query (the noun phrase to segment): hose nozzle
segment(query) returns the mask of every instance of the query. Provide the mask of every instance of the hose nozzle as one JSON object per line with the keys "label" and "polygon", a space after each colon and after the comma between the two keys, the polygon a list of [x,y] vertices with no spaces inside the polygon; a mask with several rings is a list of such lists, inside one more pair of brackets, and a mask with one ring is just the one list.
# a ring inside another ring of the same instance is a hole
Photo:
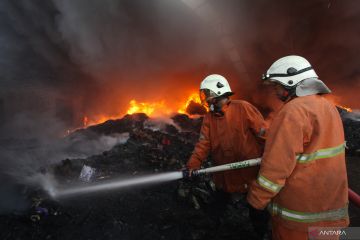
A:
{"label": "hose nozzle", "polygon": [[206,168],[196,170],[186,169],[182,171],[183,177],[183,178],[188,179],[194,177],[195,177],[206,174],[224,171],[246,168],[260,165],[261,161],[261,158],[254,158],[256,159],[251,159],[238,162],[235,162],[217,166]]}

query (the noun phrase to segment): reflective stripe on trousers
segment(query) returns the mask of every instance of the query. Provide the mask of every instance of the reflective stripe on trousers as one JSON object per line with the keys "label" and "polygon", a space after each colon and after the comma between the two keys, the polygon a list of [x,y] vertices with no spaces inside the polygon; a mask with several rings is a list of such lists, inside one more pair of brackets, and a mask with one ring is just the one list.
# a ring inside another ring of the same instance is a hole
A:
{"label": "reflective stripe on trousers", "polygon": [[292,210],[287,209],[280,206],[275,203],[269,203],[268,208],[269,212],[273,215],[277,215],[285,219],[298,222],[309,222],[328,221],[332,221],[342,219],[344,219],[348,217],[348,205],[342,208],[321,212],[314,213],[306,212],[300,212]]}

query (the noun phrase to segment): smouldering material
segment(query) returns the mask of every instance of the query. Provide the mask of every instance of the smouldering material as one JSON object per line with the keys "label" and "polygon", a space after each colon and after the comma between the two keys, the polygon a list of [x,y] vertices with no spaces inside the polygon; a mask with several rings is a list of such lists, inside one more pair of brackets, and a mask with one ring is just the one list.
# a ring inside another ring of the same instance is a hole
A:
{"label": "smouldering material", "polygon": [[102,191],[111,190],[140,185],[144,185],[156,183],[166,182],[181,179],[182,177],[182,172],[172,172],[168,173],[164,173],[147,176],[137,177],[130,179],[120,179],[114,180],[104,183],[98,183],[94,185],[80,186],[70,188],[66,189],[54,189],[49,193],[55,198],[60,198],[78,195],[82,194]]}

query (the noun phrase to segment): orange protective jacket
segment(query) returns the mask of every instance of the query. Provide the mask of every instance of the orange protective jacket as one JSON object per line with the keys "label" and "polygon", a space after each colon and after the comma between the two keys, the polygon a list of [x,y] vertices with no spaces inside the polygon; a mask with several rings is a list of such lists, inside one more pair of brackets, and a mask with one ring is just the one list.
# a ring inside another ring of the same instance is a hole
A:
{"label": "orange protective jacket", "polygon": [[[217,116],[212,113],[207,113],[204,117],[199,140],[187,165],[189,169],[198,169],[203,161],[207,158],[209,152],[214,160],[215,165],[220,165],[260,157],[263,151],[264,140],[259,138],[264,134],[266,125],[260,112],[248,102],[240,100],[233,100],[224,108],[225,116]],[[257,174],[259,167],[252,167],[246,169],[232,170],[213,174],[213,179],[217,188],[229,192],[247,192],[249,184],[256,179]]]}
{"label": "orange protective jacket", "polygon": [[348,187],[345,161],[343,125],[336,107],[320,95],[309,95],[311,96],[298,97],[285,104],[275,117],[268,132],[266,145],[257,181],[253,182],[248,195],[248,202],[257,209],[262,209],[267,206],[273,216],[273,221],[288,228],[306,231],[309,226],[336,226],[343,227],[349,224],[347,211],[348,197]]}

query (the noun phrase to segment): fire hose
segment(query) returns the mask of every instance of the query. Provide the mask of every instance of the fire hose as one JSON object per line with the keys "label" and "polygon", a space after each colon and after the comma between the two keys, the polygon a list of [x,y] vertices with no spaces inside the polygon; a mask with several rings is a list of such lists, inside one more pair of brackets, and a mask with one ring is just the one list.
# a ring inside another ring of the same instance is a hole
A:
{"label": "fire hose", "polygon": [[349,188],[348,190],[349,200],[353,203],[358,207],[360,207],[360,196],[355,192]]}
{"label": "fire hose", "polygon": [[[196,170],[195,170],[190,173],[189,170],[184,170],[183,173],[183,177],[185,178],[191,175],[192,176],[197,176],[205,174],[223,171],[238,169],[250,167],[260,165],[261,161],[261,158],[254,158],[256,159],[251,159],[239,162],[231,163],[202,169]],[[355,192],[349,188],[348,191],[349,200],[353,203],[358,207],[360,207],[360,196]]]}
{"label": "fire hose", "polygon": [[183,177],[185,178],[191,175],[192,176],[197,176],[205,174],[217,172],[244,168],[260,165],[261,161],[261,158],[254,158],[256,159],[251,159],[239,162],[231,163],[217,166],[213,167],[206,168],[197,170],[193,170],[190,174],[189,170],[184,170],[183,173]]}

